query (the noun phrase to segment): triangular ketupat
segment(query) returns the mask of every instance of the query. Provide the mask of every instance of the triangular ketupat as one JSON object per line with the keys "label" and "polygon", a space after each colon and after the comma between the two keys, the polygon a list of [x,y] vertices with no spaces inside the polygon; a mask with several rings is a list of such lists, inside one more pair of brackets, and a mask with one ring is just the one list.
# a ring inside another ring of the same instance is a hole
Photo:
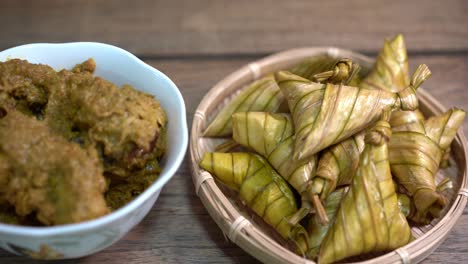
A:
{"label": "triangular ketupat", "polygon": [[[427,135],[440,145],[444,152],[441,162],[440,167],[445,168],[449,166],[450,150],[450,145],[456,133],[458,128],[460,127],[466,113],[462,110],[455,108],[448,111],[444,114],[436,117],[431,117],[427,120],[424,123]],[[437,124],[444,123],[447,125],[442,128]]]}
{"label": "triangular ketupat", "polygon": [[414,89],[404,89],[413,93],[405,94],[403,98],[399,93],[394,93],[383,90],[371,88],[363,88],[340,85],[315,83],[288,72],[281,71],[275,74],[275,78],[287,101],[293,118],[296,134],[294,159],[304,159],[324,149],[353,135],[369,126],[379,119],[380,114],[384,108],[392,107],[397,109],[402,108],[412,108],[414,103],[417,99]]}
{"label": "triangular ketupat", "polygon": [[314,178],[313,189],[319,195],[322,200],[326,199],[328,195],[338,187],[350,184],[358,168],[360,156],[365,146],[364,141],[365,131],[361,131],[353,136],[327,148],[321,152],[321,156],[317,166],[316,178]]}
{"label": "triangular ketupat", "polygon": [[376,89],[396,93],[398,93],[401,98],[406,98],[404,103],[408,106],[403,105],[401,110],[416,110],[419,103],[413,95],[415,90],[426,80],[431,76],[431,72],[428,67],[424,64],[419,65],[412,77],[411,80],[409,79],[407,51],[403,35],[399,34],[390,41],[385,40],[384,45],[379,54],[373,67],[370,72],[359,85],[359,87],[370,89]]}
{"label": "triangular ketupat", "polygon": [[409,86],[410,84],[408,69],[408,60],[405,42],[403,36],[400,34],[390,41],[385,40],[384,45],[378,56],[375,64],[368,76],[360,84],[361,87],[371,87],[393,92],[399,92]]}
{"label": "triangular ketupat", "polygon": [[336,214],[338,210],[343,197],[346,193],[347,189],[348,188],[345,187],[338,189],[329,194],[325,201],[324,206],[329,221],[327,224],[323,224],[319,218],[317,214],[313,215],[310,219],[307,226],[307,230],[309,234],[309,248],[306,255],[310,259],[315,259],[319,252],[321,243],[325,237],[333,223],[336,217]]}
{"label": "triangular ketupat", "polygon": [[299,224],[290,224],[289,220],[297,211],[297,207],[293,193],[289,186],[281,176],[270,166],[266,160],[257,154],[237,152],[238,153],[218,153],[205,153],[200,163],[200,167],[209,172],[225,185],[239,193],[239,198],[268,224],[272,226],[281,236],[296,245],[296,252],[299,254],[304,254],[308,247],[308,236],[304,227]]}
{"label": "triangular ketupat", "polygon": [[314,177],[317,164],[317,157],[314,155],[303,161],[293,160],[292,155],[294,147],[294,131],[292,121],[289,114],[258,112],[241,112],[232,115],[233,131],[233,139],[238,143],[253,150],[267,159],[283,178],[289,182],[294,189],[301,195],[303,203],[302,204],[301,215],[293,220],[298,221],[310,212],[312,201],[307,192],[313,177]]}
{"label": "triangular ketupat", "polygon": [[[272,75],[270,74],[249,84],[215,116],[205,130],[203,135],[207,137],[223,137],[232,135],[232,127],[231,118],[232,114],[239,112],[257,111],[264,112],[282,112],[287,110],[283,95],[280,91]],[[357,74],[361,70],[359,66],[348,59],[341,59],[326,55],[318,55],[306,59],[289,70],[294,73],[303,77],[313,79],[315,75],[331,72],[331,74],[325,79],[337,82],[349,81],[357,84],[362,76]]]}
{"label": "triangular ketupat", "polygon": [[313,80],[315,75],[322,72],[330,70],[336,63],[340,59],[327,55],[329,54],[320,54],[322,55],[312,56],[305,59],[296,65],[292,67],[289,71],[297,75],[310,80]]}
{"label": "triangular ketupat", "polygon": [[342,201],[334,223],[324,240],[319,253],[318,263],[330,263],[350,257],[373,252],[384,252],[393,250],[406,244],[412,239],[410,228],[405,217],[400,211],[388,160],[387,141],[391,133],[391,128],[385,119],[378,122],[374,128],[366,136],[366,146],[361,156],[359,168],[347,193]]}
{"label": "triangular ketupat", "polygon": [[389,145],[389,153],[392,172],[398,183],[402,185],[408,192],[412,199],[415,209],[409,216],[411,220],[419,224],[427,224],[434,218],[439,217],[441,212],[448,202],[446,197],[438,191],[435,181],[435,176],[439,168],[440,163],[449,146],[456,134],[457,130],[465,116],[465,111],[454,108],[439,116],[432,117],[424,121],[417,117],[417,113],[410,111],[400,111],[392,114],[391,122],[393,133]]}
{"label": "triangular ketupat", "polygon": [[424,121],[424,126],[426,131],[426,135],[438,144],[444,150],[449,148],[451,143],[455,137],[456,133],[458,129],[461,125],[464,118],[466,114],[464,110],[457,108],[453,108],[440,115],[431,117]]}
{"label": "triangular ketupat", "polygon": [[358,64],[349,59],[343,58],[339,58],[325,54],[321,54],[306,59],[289,70],[291,73],[316,82],[347,83],[358,84],[365,74],[366,74]]}
{"label": "triangular ketupat", "polygon": [[361,131],[353,136],[327,148],[320,153],[320,159],[318,162],[316,173],[308,189],[308,196],[314,198],[314,208],[318,209],[317,211],[322,225],[329,224],[329,218],[325,208],[322,204],[328,197],[336,188],[350,184],[355,174],[359,164],[360,155],[364,148],[364,141],[365,131]]}
{"label": "triangular ketupat", "polygon": [[232,133],[232,127],[231,118],[232,114],[238,112],[257,111],[276,112],[281,110],[281,106],[284,102],[284,98],[277,85],[272,75],[268,75],[252,83],[245,88],[218,113],[205,130],[203,135],[209,137],[217,137],[230,136]]}

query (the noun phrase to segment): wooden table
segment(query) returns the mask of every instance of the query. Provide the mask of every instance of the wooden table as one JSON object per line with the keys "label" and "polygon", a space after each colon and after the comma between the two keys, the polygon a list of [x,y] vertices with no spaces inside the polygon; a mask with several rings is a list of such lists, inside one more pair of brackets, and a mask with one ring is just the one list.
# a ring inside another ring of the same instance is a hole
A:
{"label": "wooden table", "polygon": [[[189,127],[196,107],[205,93],[218,81],[229,73],[251,61],[281,50],[303,46],[335,46],[351,49],[375,56],[383,43],[383,39],[401,32],[406,38],[412,71],[420,63],[428,63],[434,74],[423,87],[446,106],[457,106],[468,110],[468,2],[463,0],[427,1],[368,1],[364,0],[352,1],[329,0],[325,1],[214,1],[187,0],[167,1],[99,1],[52,1],[35,1],[1,0],[0,5],[0,50],[25,43],[42,42],[95,41],[114,44],[130,51],[151,65],[161,70],[173,79],[180,89],[186,102]],[[257,263],[255,259],[227,239],[207,213],[194,191],[187,157],[179,171],[162,192],[158,202],[142,222],[118,243],[99,253],[77,260],[63,261],[63,263]],[[460,263],[468,261],[468,210],[467,208],[448,238],[424,263]],[[0,250],[0,263],[33,263],[33,261]],[[468,122],[464,121],[463,130],[468,134]]]}

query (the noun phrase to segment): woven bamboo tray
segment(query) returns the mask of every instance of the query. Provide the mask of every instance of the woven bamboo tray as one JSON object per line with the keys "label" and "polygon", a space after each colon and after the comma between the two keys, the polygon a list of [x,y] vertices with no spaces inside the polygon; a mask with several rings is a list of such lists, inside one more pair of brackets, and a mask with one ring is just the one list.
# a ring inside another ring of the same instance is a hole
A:
{"label": "woven bamboo tray", "polygon": [[[278,53],[249,64],[234,72],[215,85],[205,96],[199,105],[194,115],[191,136],[190,149],[192,174],[196,192],[211,216],[227,237],[250,254],[265,263],[315,263],[291,252],[280,238],[253,215],[235,199],[235,197],[218,184],[209,173],[201,169],[198,164],[205,152],[213,151],[214,147],[223,142],[223,139],[203,138],[202,133],[209,122],[223,106],[248,84],[269,73],[288,68],[300,62],[305,58],[320,54],[328,54],[335,57],[343,57],[350,58],[357,62],[363,67],[370,68],[373,63],[373,59],[351,51],[335,48],[320,47],[316,48],[303,48],[290,50]],[[451,164],[449,168],[439,172],[436,177],[436,181],[441,179],[443,174],[448,176],[454,181],[454,188],[448,195],[451,202],[444,212],[442,217],[425,226],[412,228],[413,235],[416,239],[405,246],[384,255],[376,255],[372,258],[363,259],[355,258],[363,263],[416,263],[421,261],[435,250],[445,239],[465,208],[468,196],[467,157],[468,153],[466,140],[460,128],[451,147],[452,151]],[[418,96],[420,103],[420,110],[427,116],[443,113],[445,109],[439,102],[422,89],[418,89]]]}

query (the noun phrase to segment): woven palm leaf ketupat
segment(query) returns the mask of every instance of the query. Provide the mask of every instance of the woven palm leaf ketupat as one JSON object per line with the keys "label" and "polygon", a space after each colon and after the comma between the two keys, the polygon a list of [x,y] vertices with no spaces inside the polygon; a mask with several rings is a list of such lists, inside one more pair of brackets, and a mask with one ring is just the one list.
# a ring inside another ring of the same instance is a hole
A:
{"label": "woven palm leaf ketupat", "polygon": [[[347,58],[339,59],[331,70],[315,74],[311,80],[314,81],[324,83],[331,83],[336,84],[343,83],[343,84],[355,86],[360,83],[362,77],[359,73],[361,69],[360,65]],[[290,72],[294,74],[296,73]]]}
{"label": "woven palm leaf ketupat", "polygon": [[232,134],[232,128],[231,117],[233,113],[251,111],[260,111],[275,112],[279,110],[282,103],[283,103],[284,99],[272,75],[270,75],[259,80],[251,84],[226,106],[223,109],[206,129],[203,135],[213,137],[228,136]]}
{"label": "woven palm leaf ketupat", "polygon": [[365,131],[362,131],[349,138],[329,147],[322,151],[320,159],[318,163],[317,171],[312,188],[314,193],[318,193],[322,200],[327,198],[327,196],[339,186],[349,185],[358,168],[360,156],[364,148],[364,141]]}
{"label": "woven palm leaf ketupat", "polygon": [[315,259],[320,249],[320,246],[328,231],[332,225],[336,217],[337,212],[341,202],[345,194],[346,194],[347,188],[344,187],[336,190],[329,195],[325,201],[325,208],[327,216],[329,220],[328,224],[323,224],[317,215],[313,215],[308,223],[307,230],[309,234],[309,249],[306,256],[310,259]]}
{"label": "woven palm leaf ketupat", "polygon": [[461,125],[463,121],[466,114],[464,110],[458,108],[454,108],[447,111],[443,114],[438,116],[434,116],[429,118],[424,122],[424,126],[426,131],[426,135],[438,144],[444,151],[450,147],[450,145],[454,138],[458,129]]}
{"label": "woven palm leaf ketupat", "polygon": [[386,40],[384,41],[384,45],[382,49],[379,53],[373,68],[368,76],[360,83],[360,87],[375,88],[393,92],[399,92],[409,87],[410,82],[409,77],[407,52],[404,37],[400,34],[390,41]]}
{"label": "woven palm leaf ketupat", "polygon": [[[272,76],[273,75],[269,75],[249,85],[234,99],[222,109],[205,130],[204,136],[213,137],[223,137],[232,135],[232,130],[231,115],[237,112],[261,111],[268,112],[287,112],[287,107],[284,98]],[[292,72],[305,78],[315,79],[316,74],[321,81],[328,81],[333,83],[350,82],[356,82],[364,77],[358,74],[360,71],[360,66],[349,59],[339,59],[326,55],[320,55],[311,57],[303,61],[291,69]]]}
{"label": "woven palm leaf ketupat", "polygon": [[390,161],[392,172],[398,183],[402,185],[409,193],[413,201],[414,205],[418,204],[419,209],[411,210],[412,215],[408,216],[416,223],[423,224],[430,222],[432,218],[428,211],[429,207],[434,206],[433,213],[438,215],[447,202],[447,199],[441,194],[436,191],[436,186],[434,176],[438,169],[443,152],[436,142],[427,137],[424,125],[424,120],[419,119],[414,111],[398,111],[393,113],[390,123],[394,132],[390,142]]}
{"label": "woven palm leaf ketupat", "polygon": [[280,175],[278,175],[265,159],[258,155],[249,153],[241,153],[206,153],[200,163],[201,167],[216,176],[221,182],[239,193],[240,199],[244,202],[270,225],[275,228],[280,235],[286,239],[290,239],[296,245],[298,254],[301,254],[307,250],[308,246],[308,238],[306,230],[299,224],[289,224],[289,218],[297,212],[297,206],[292,191]]}
{"label": "woven palm leaf ketupat", "polygon": [[292,157],[294,145],[294,131],[291,118],[289,114],[278,114],[262,112],[242,112],[232,115],[233,131],[233,137],[236,142],[255,151],[267,159],[283,178],[288,181],[291,185],[302,196],[302,204],[300,212],[292,219],[292,223],[298,222],[310,212],[311,206],[315,201],[311,194],[312,180],[315,175],[317,164],[317,158],[314,154],[308,159],[301,161],[294,160]]}
{"label": "woven palm leaf ketupat", "polygon": [[[203,132],[214,116],[252,82],[267,75],[283,69],[290,69],[309,58],[324,55],[336,58],[349,58],[360,65],[363,69],[358,73],[369,72],[375,61],[370,58],[351,51],[330,47],[322,48],[309,47],[284,51],[250,63],[230,74],[214,86],[205,96],[197,108],[193,118],[190,146],[190,156],[192,163],[192,174],[196,193],[215,222],[231,241],[256,258],[265,263],[299,263],[314,264],[314,261],[305,259],[302,254],[296,254],[290,247],[286,246],[285,241],[256,219],[244,206],[240,206],[237,201],[237,196],[233,196],[231,192],[226,192],[219,182],[214,180],[211,174],[200,168],[199,164],[205,152],[213,152],[216,146],[225,141],[225,139],[203,137]],[[393,251],[377,253],[365,256],[359,256],[349,260],[354,262],[387,264],[402,262],[418,263],[428,256],[445,240],[451,229],[455,226],[467,203],[466,188],[468,188],[467,168],[467,143],[462,130],[459,130],[450,146],[451,150],[451,162],[449,168],[440,171],[436,175],[436,183],[448,177],[453,181],[453,189],[449,189],[444,192],[450,202],[439,218],[424,226],[412,226],[411,229],[414,240],[408,244]],[[418,92],[419,108],[425,116],[441,115],[445,111],[442,105],[421,88]]]}
{"label": "woven palm leaf ketupat", "polygon": [[315,83],[303,78],[285,71],[275,73],[275,78],[280,88],[287,99],[294,123],[296,136],[294,158],[300,160],[312,155],[359,132],[378,120],[383,109],[388,107],[408,109],[414,109],[417,99],[414,89],[404,89],[413,93],[405,93],[403,98],[400,94],[372,88],[363,88],[340,85]]}
{"label": "woven palm leaf ketupat", "polygon": [[[465,112],[455,108],[456,109],[447,112],[443,115],[436,117],[431,117],[424,123],[427,135],[435,141],[440,143],[439,144],[444,151],[441,162],[440,167],[444,168],[449,166],[450,149],[450,145],[457,131],[458,127],[460,127],[465,115]],[[446,126],[442,128],[437,125],[441,122],[446,124]]]}
{"label": "woven palm leaf ketupat", "polygon": [[425,129],[424,124],[425,119],[419,111],[394,111],[391,115],[390,123],[392,127],[392,132],[405,131],[414,131],[420,133],[425,133]]}
{"label": "woven palm leaf ketupat", "polygon": [[335,83],[333,84],[345,83],[351,85],[356,85],[368,74],[364,71],[361,71],[361,67],[350,59],[346,58],[339,59],[328,55],[320,55],[313,57],[307,59],[290,69],[289,71],[294,74],[313,81],[322,83],[326,82]]}
{"label": "woven palm leaf ketupat", "polygon": [[340,59],[334,57],[327,54],[320,54],[322,55],[314,56],[310,57],[304,60],[290,69],[289,71],[297,75],[310,80],[315,80],[315,75],[324,72],[328,71],[333,69],[336,64]]}
{"label": "woven palm leaf ketupat", "polygon": [[233,129],[233,139],[240,144],[250,148],[266,158],[275,169],[297,190],[301,193],[303,188],[303,184],[309,180],[315,174],[316,162],[316,158],[314,155],[309,161],[293,161],[291,157],[293,149],[293,140],[294,132],[291,119],[289,114],[278,114],[263,112],[243,112],[232,115]]}
{"label": "woven palm leaf ketupat", "polygon": [[439,217],[441,212],[448,202],[447,198],[436,189],[435,176],[438,170],[445,151],[448,147],[453,139],[457,130],[464,118],[466,112],[456,108],[448,111],[442,115],[429,118],[425,123],[420,119],[415,112],[409,111],[405,111],[395,112],[392,116],[390,123],[392,124],[394,132],[389,144],[390,154],[390,162],[393,175],[397,180],[409,193],[412,199],[415,209],[409,216],[412,221],[419,224],[427,224],[435,218]]}
{"label": "woven palm leaf ketupat", "polygon": [[321,246],[317,263],[330,263],[354,256],[374,252],[383,252],[395,249],[408,243],[412,238],[410,228],[405,217],[400,210],[388,160],[388,151],[387,142],[391,134],[391,129],[386,119],[389,114],[383,114],[383,117],[366,136],[366,145],[360,159],[360,165],[348,192],[343,199],[336,215],[336,219],[326,236]]}

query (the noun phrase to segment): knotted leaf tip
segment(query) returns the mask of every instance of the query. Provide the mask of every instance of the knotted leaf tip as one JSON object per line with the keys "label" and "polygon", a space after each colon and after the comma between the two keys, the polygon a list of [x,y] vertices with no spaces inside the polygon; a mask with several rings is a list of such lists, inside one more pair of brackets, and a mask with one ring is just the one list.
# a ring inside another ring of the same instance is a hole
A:
{"label": "knotted leaf tip", "polygon": [[411,84],[410,84],[415,90],[419,88],[422,83],[428,79],[431,75],[432,74],[429,68],[426,64],[420,64],[414,73],[411,80]]}
{"label": "knotted leaf tip", "polygon": [[357,73],[360,69],[360,64],[354,63],[351,59],[343,58],[338,61],[334,66],[332,70],[331,70],[316,74],[313,76],[313,80],[317,82],[330,82],[335,84],[342,83],[348,83]]}
{"label": "knotted leaf tip", "polygon": [[390,124],[389,123],[390,115],[390,111],[389,109],[385,109],[382,114],[381,119],[376,123],[374,127],[370,129],[365,138],[366,143],[372,144],[375,145],[381,145],[388,142],[390,138],[392,133]]}
{"label": "knotted leaf tip", "polygon": [[416,94],[416,91],[424,81],[425,81],[431,76],[431,72],[426,64],[420,64],[416,70],[413,75],[409,86],[398,93],[401,103],[401,110],[408,110],[412,111],[417,109],[419,104]]}

